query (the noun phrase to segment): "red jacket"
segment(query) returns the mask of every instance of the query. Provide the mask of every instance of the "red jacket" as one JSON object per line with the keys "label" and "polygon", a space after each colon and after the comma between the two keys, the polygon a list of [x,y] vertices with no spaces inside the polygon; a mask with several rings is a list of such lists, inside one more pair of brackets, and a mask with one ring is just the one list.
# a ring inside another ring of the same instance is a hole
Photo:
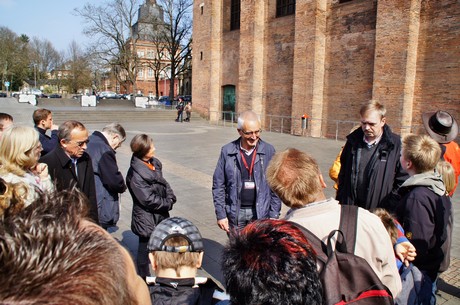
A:
{"label": "red jacket", "polygon": [[445,146],[446,150],[444,154],[444,160],[447,161],[452,164],[455,174],[455,185],[452,191],[449,195],[452,196],[458,184],[458,178],[460,174],[460,148],[459,146],[456,142],[452,141],[446,144],[442,144]]}

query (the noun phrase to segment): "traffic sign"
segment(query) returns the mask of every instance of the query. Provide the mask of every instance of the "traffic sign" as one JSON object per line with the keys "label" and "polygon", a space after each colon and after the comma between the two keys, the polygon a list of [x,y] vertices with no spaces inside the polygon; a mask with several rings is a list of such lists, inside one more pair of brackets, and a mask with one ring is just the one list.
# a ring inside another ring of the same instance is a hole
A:
{"label": "traffic sign", "polygon": [[7,88],[8,87],[10,86],[10,82],[9,81],[5,81],[4,84]]}

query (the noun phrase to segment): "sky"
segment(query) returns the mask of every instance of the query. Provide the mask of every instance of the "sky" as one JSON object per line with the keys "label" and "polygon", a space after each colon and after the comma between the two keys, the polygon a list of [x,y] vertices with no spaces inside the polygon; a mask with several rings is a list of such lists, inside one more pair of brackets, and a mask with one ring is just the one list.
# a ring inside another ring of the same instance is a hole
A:
{"label": "sky", "polygon": [[25,34],[31,38],[35,36],[40,38],[49,40],[57,51],[67,51],[69,45],[74,40],[83,46],[91,40],[82,33],[84,25],[83,18],[73,15],[74,8],[81,8],[86,3],[99,0],[0,0],[0,26],[5,26],[18,35]]}

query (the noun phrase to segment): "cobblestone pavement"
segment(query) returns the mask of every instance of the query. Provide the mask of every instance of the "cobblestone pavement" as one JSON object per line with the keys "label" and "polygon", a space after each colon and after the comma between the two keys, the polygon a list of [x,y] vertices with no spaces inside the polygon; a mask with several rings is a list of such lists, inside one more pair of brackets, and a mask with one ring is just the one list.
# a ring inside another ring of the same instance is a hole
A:
{"label": "cobblestone pavement", "polygon": [[[205,246],[205,257],[201,273],[213,278],[221,284],[223,279],[220,267],[220,253],[227,240],[226,234],[217,227],[213,208],[211,192],[212,176],[220,151],[221,146],[237,138],[236,128],[215,126],[209,124],[203,120],[196,120],[190,123],[174,123],[175,112],[171,110],[171,121],[163,122],[135,122],[123,123],[128,135],[125,144],[117,150],[117,157],[120,169],[124,175],[127,171],[131,155],[129,147],[129,142],[134,135],[140,133],[147,133],[153,137],[157,151],[157,155],[163,164],[164,176],[170,183],[177,196],[178,200],[171,214],[188,218],[197,225],[203,235]],[[333,183],[328,178],[328,170],[344,142],[325,139],[307,138],[263,131],[262,138],[275,146],[276,150],[280,151],[288,147],[295,147],[311,154],[316,158],[329,187],[325,190],[328,196],[334,196],[335,192],[332,187]],[[460,229],[458,223],[454,221],[454,228],[450,268],[440,277],[438,303],[446,305],[460,304]],[[121,195],[121,216],[117,227],[111,229],[111,234],[125,246],[135,258],[137,253],[137,237],[131,232],[130,228],[132,201],[128,192]],[[0,99],[1,111],[9,113],[14,116],[16,124],[23,124],[32,125],[32,113],[35,107],[27,104],[19,104],[13,99]],[[454,212],[454,218],[459,220],[460,202],[459,191],[453,198]],[[86,124],[90,131],[100,130],[104,124]],[[284,207],[282,213],[288,210]],[[113,120],[118,121],[115,116]],[[54,122],[58,124],[63,122]]]}

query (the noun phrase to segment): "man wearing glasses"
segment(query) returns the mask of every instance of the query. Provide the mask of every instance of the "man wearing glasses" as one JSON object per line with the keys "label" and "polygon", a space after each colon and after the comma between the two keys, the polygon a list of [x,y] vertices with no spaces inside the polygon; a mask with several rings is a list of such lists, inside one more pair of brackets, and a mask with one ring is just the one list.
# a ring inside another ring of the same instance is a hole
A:
{"label": "man wearing glasses", "polygon": [[393,133],[386,123],[386,110],[383,105],[375,101],[371,101],[360,108],[361,127],[349,134],[341,155],[341,167],[338,180],[337,200],[342,204],[356,205],[371,211],[377,208],[384,208],[392,213],[399,201],[397,190],[408,177],[408,175],[401,166],[400,161],[401,140],[399,136]]}
{"label": "man wearing glasses", "polygon": [[69,120],[60,125],[58,131],[59,145],[53,150],[41,158],[40,162],[47,163],[50,176],[55,181],[56,191],[69,190],[74,187],[78,188],[81,192],[87,196],[89,205],[89,216],[95,223],[99,224],[95,185],[95,181],[93,168],[91,158],[86,152],[88,140],[88,131],[82,123],[73,120]]}
{"label": "man wearing glasses", "polygon": [[222,147],[221,152],[213,177],[213,184],[212,191],[218,227],[228,233],[233,229],[242,229],[250,222],[257,219],[270,218],[278,218],[280,213],[281,201],[271,190],[267,183],[265,174],[268,164],[275,152],[274,147],[260,139],[261,129],[261,122],[257,114],[252,111],[245,111],[239,116],[237,128],[240,138]]}

